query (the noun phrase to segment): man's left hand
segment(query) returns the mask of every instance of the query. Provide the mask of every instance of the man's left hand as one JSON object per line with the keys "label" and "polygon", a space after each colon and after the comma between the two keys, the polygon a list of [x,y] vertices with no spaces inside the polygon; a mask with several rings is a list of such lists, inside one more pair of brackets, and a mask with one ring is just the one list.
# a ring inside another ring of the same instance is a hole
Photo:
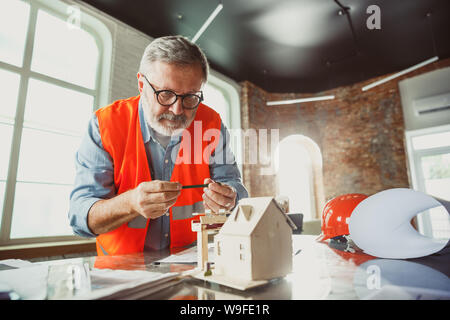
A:
{"label": "man's left hand", "polygon": [[210,183],[208,187],[204,189],[203,200],[205,209],[209,209],[217,214],[221,208],[227,211],[231,210],[235,205],[237,194],[233,187],[228,185],[216,182],[209,178],[204,180],[204,184]]}

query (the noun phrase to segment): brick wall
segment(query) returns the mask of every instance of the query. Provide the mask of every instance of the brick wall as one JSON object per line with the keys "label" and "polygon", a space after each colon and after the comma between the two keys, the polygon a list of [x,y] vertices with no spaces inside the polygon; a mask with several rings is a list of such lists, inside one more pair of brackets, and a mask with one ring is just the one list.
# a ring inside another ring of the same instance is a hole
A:
{"label": "brick wall", "polygon": [[[323,174],[325,201],[342,194],[358,192],[370,195],[388,188],[409,187],[406,150],[404,139],[404,126],[398,81],[450,65],[450,58],[432,64],[365,92],[361,91],[362,87],[385,76],[372,79],[349,86],[341,87],[311,95],[294,93],[282,94],[267,92],[247,81],[241,83],[241,116],[243,128],[265,129],[279,128],[280,141],[285,137],[294,134],[304,135],[315,141],[321,149],[323,160]],[[244,183],[249,189],[251,196],[264,196],[276,194],[275,176],[260,176],[259,171],[262,166],[255,164],[243,164]],[[335,99],[331,100],[281,106],[267,106],[265,102],[323,95],[335,95]]]}

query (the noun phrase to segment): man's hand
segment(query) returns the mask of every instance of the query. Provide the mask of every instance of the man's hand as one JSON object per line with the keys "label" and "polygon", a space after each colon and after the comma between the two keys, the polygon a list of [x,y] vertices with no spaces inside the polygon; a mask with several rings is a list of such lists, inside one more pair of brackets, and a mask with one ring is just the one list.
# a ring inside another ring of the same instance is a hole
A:
{"label": "man's hand", "polygon": [[208,188],[204,188],[203,200],[205,209],[209,209],[216,213],[218,213],[220,209],[231,210],[235,205],[237,194],[233,187],[228,185],[215,182],[212,179],[208,178],[204,180],[204,184],[210,183],[209,184]]}
{"label": "man's hand", "polygon": [[155,180],[154,181],[142,182],[139,186],[132,190],[130,202],[132,210],[148,219],[154,219],[159,217],[166,213],[172,205],[174,205],[181,191],[181,183]]}

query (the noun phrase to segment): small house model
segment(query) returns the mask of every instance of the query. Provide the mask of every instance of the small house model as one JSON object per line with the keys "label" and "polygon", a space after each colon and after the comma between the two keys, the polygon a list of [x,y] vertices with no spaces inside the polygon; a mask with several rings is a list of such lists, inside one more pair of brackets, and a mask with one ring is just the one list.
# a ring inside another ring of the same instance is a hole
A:
{"label": "small house model", "polygon": [[273,197],[242,198],[214,239],[215,264],[213,273],[224,278],[246,281],[267,280],[284,276],[291,272],[292,266],[292,230],[297,228]]}

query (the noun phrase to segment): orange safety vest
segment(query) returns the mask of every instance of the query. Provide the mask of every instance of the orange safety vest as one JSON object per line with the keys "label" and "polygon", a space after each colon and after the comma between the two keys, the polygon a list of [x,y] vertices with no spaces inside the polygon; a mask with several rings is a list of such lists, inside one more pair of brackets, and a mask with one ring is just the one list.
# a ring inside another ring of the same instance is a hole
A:
{"label": "orange safety vest", "polygon": [[[140,125],[138,108],[140,96],[137,96],[115,102],[110,105],[96,111],[103,148],[112,156],[114,167],[114,179],[117,195],[136,187],[142,182],[152,180]],[[183,133],[179,150],[170,181],[177,181],[184,185],[203,184],[205,178],[210,178],[209,163],[209,158],[219,142],[221,122],[219,114],[207,106],[200,104],[193,122]],[[169,209],[170,219],[170,238],[171,248],[189,245],[196,240],[196,235],[191,229],[191,221],[199,217],[192,217],[192,213],[203,210],[202,188],[183,189],[175,204]],[[98,255],[112,255],[143,252],[148,226],[148,220],[144,221],[145,227],[135,228],[130,224],[133,220],[107,233],[99,235],[96,239]],[[144,216],[138,216],[137,219],[145,220]]]}

